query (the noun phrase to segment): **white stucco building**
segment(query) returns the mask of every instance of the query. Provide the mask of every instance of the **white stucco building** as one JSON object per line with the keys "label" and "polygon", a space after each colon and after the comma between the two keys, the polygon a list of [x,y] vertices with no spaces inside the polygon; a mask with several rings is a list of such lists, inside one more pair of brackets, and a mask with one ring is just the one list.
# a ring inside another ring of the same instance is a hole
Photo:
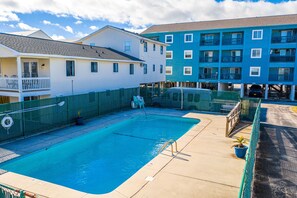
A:
{"label": "white stucco building", "polygon": [[[140,83],[151,82],[159,82],[165,80],[165,55],[160,53],[160,47],[164,46],[162,43],[145,40],[140,42],[140,38],[135,44],[134,36],[130,38],[130,52],[125,53],[106,47],[97,47],[100,43],[94,40],[95,44],[90,45],[76,44],[44,39],[0,33],[0,98],[2,102],[12,102],[65,95],[78,94],[111,89],[139,87]],[[144,43],[143,42],[147,42],[147,46],[151,52],[154,43],[156,48],[154,52],[145,53],[140,49]],[[118,35],[110,35],[111,38],[118,38]],[[119,39],[118,42],[123,44],[124,39]],[[109,47],[113,47],[112,44],[116,49],[116,44],[111,43]],[[155,71],[153,71],[152,64],[155,64]],[[147,63],[147,72],[144,71]],[[163,47],[163,52],[167,51]],[[87,38],[93,38],[92,36]]]}
{"label": "white stucco building", "polygon": [[167,44],[154,40],[141,36],[141,35],[111,26],[106,26],[77,41],[77,43],[93,46],[99,46],[111,48],[126,54],[130,55],[139,59],[143,60],[144,68],[144,74],[141,83],[148,83],[153,84],[163,82],[165,81],[165,71],[166,59],[165,55],[166,49]]}

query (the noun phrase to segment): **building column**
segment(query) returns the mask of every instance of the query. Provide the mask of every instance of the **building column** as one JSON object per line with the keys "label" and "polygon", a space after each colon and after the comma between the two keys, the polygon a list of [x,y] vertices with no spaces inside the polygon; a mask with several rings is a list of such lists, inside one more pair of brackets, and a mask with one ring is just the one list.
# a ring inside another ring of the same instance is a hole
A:
{"label": "building column", "polygon": [[244,85],[245,84],[241,83],[240,96],[242,99],[244,96]]}
{"label": "building column", "polygon": [[291,91],[290,96],[290,100],[293,101],[295,100],[295,85],[291,85]]}
{"label": "building column", "polygon": [[200,88],[200,83],[198,81],[196,84],[196,88]]}
{"label": "building column", "polygon": [[22,67],[21,58],[19,55],[16,59],[17,64],[17,68],[18,84],[19,98],[19,102],[23,101],[22,90]]}
{"label": "building column", "polygon": [[222,88],[221,83],[218,83],[218,91],[222,91]]}
{"label": "building column", "polygon": [[177,82],[177,87],[180,87],[180,82]]}
{"label": "building column", "polygon": [[269,85],[267,83],[265,86],[265,94],[264,98],[267,100],[268,99],[268,95]]}

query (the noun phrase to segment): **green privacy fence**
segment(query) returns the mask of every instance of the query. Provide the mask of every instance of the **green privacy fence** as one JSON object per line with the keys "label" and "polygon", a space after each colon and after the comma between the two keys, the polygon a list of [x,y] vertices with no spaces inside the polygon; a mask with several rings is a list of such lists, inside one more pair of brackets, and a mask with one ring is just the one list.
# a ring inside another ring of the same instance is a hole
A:
{"label": "green privacy fence", "polygon": [[252,185],[254,172],[254,168],[256,153],[257,144],[259,139],[260,127],[260,119],[261,101],[259,101],[259,102],[256,109],[253,122],[252,129],[248,151],[246,157],[246,161],[244,170],[241,183],[240,190],[238,196],[240,198],[249,198],[251,197],[252,189]]}
{"label": "green privacy fence", "polygon": [[28,136],[45,131],[51,130],[74,123],[79,114],[85,119],[86,119],[102,115],[108,113],[121,110],[130,107],[131,99],[133,96],[138,94],[138,88],[132,88],[128,89],[110,90],[100,92],[92,92],[85,94],[52,98],[5,104],[0,105],[0,121],[5,121],[4,126],[9,126],[10,122],[9,119],[13,120],[13,124],[10,128],[6,127],[0,125],[0,142],[11,139]]}
{"label": "green privacy fence", "polygon": [[168,108],[173,108],[187,110],[194,110],[214,112],[228,113],[240,100],[240,96],[239,92],[221,91],[213,91],[205,89],[187,88],[182,88],[178,87],[166,89],[160,88],[144,88],[146,87],[140,89],[140,93],[146,102],[146,106],[154,106]]}

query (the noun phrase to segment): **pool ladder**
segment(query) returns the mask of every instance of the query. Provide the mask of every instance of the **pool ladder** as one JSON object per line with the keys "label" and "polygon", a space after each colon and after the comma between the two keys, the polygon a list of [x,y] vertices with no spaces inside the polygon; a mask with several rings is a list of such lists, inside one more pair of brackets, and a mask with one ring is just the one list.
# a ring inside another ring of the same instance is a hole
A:
{"label": "pool ladder", "polygon": [[164,145],[160,148],[158,153],[160,153],[170,145],[171,147],[171,151],[173,157],[174,154],[173,147],[173,143],[175,143],[175,149],[177,153],[178,151],[177,146],[177,142],[175,140],[171,139],[169,140],[163,144]]}

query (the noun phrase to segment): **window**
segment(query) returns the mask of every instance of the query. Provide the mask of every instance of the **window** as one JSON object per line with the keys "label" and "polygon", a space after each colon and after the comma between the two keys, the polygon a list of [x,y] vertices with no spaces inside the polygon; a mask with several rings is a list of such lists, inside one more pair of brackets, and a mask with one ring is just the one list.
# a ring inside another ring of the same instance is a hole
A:
{"label": "window", "polygon": [[160,54],[163,55],[163,46],[160,46]]}
{"label": "window", "polygon": [[91,72],[93,73],[98,72],[98,63],[96,62],[91,62]]}
{"label": "window", "polygon": [[155,72],[155,64],[153,64],[153,72]]}
{"label": "window", "polygon": [[147,42],[144,42],[144,52],[147,52],[148,51],[148,47]]}
{"label": "window", "polygon": [[134,73],[134,64],[130,64],[130,75],[133,75]]}
{"label": "window", "polygon": [[165,43],[173,43],[173,35],[165,35]]}
{"label": "window", "polygon": [[162,75],[163,71],[163,65],[160,65],[160,72]]}
{"label": "window", "polygon": [[196,102],[200,102],[200,94],[195,94],[194,102],[195,101]]}
{"label": "window", "polygon": [[192,75],[192,67],[186,66],[184,68],[184,75]]}
{"label": "window", "polygon": [[75,62],[73,61],[67,60],[66,63],[66,76],[75,76]]}
{"label": "window", "polygon": [[143,70],[144,74],[147,74],[147,64],[143,64]]}
{"label": "window", "polygon": [[261,54],[262,50],[261,48],[253,48],[255,49],[251,49],[251,58],[261,58]]}
{"label": "window", "polygon": [[185,34],[184,37],[184,41],[185,43],[189,43],[193,42],[193,34]]}
{"label": "window", "polygon": [[119,63],[113,63],[113,72],[116,73],[119,71],[118,64]]}
{"label": "window", "polygon": [[184,59],[192,59],[192,50],[185,50],[184,53]]}
{"label": "window", "polygon": [[259,77],[260,75],[260,67],[250,67],[250,76],[255,76]]}
{"label": "window", "polygon": [[263,30],[253,30],[252,33],[252,40],[262,40],[263,38]]}
{"label": "window", "polygon": [[166,75],[172,75],[172,66],[166,66]]}
{"label": "window", "polygon": [[188,102],[192,102],[194,97],[194,95],[189,93],[188,96]]}
{"label": "window", "polygon": [[124,46],[124,51],[126,52],[130,52],[131,50],[131,41],[125,41]]}
{"label": "window", "polygon": [[153,44],[153,51],[156,51],[156,44]]}
{"label": "window", "polygon": [[172,59],[173,57],[173,51],[166,51],[166,59]]}

